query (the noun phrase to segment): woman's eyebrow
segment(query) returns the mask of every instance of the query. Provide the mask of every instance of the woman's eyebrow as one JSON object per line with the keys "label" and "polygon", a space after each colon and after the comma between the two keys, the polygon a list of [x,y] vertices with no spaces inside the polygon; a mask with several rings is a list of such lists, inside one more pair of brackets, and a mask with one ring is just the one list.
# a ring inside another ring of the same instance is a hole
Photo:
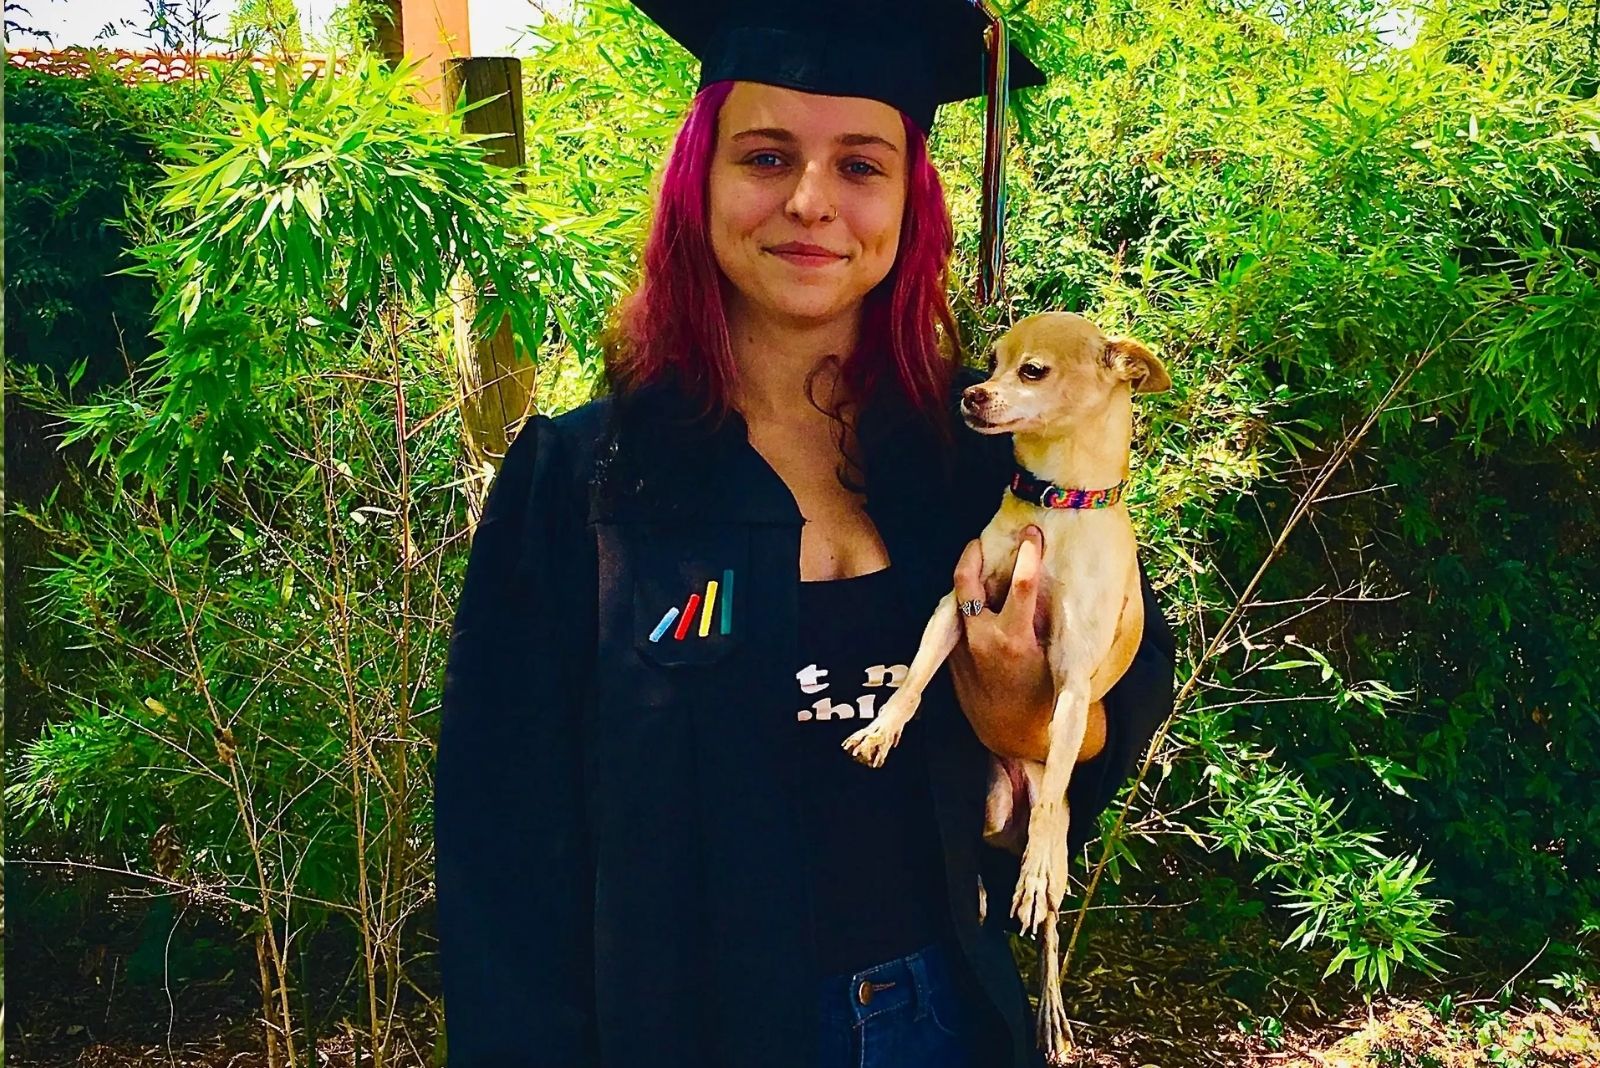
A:
{"label": "woman's eyebrow", "polygon": [[[765,139],[787,144],[793,144],[797,139],[793,133],[785,129],[768,127],[744,130],[732,136],[731,141],[736,142],[749,139]],[[887,140],[876,135],[861,133],[842,134],[836,138],[836,143],[848,146],[876,145],[898,153],[898,148]]]}
{"label": "woman's eyebrow", "polygon": [[858,146],[871,144],[880,146],[894,152],[898,152],[897,147],[887,140],[876,135],[866,134],[845,134],[836,139],[838,143],[850,146]]}

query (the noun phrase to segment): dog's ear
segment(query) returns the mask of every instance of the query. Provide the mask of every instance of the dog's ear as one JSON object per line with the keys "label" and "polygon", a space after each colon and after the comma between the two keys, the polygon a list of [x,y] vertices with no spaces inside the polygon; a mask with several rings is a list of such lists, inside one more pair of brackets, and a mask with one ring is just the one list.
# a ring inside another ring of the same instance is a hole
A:
{"label": "dog's ear", "polygon": [[1171,388],[1171,380],[1161,360],[1139,341],[1128,337],[1114,336],[1107,339],[1104,361],[1120,379],[1132,381],[1134,393],[1159,393]]}

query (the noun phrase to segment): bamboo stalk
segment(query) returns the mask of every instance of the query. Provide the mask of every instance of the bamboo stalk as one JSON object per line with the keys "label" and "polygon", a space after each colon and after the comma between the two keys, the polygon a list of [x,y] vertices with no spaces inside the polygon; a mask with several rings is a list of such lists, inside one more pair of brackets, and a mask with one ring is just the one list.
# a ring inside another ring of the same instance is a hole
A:
{"label": "bamboo stalk", "polygon": [[264,931],[257,931],[254,938],[258,966],[263,1007],[263,1015],[262,1020],[265,1033],[267,1068],[283,1068],[279,1048],[278,1035],[272,1023],[273,1008],[272,999],[272,988],[267,961],[266,941]]}

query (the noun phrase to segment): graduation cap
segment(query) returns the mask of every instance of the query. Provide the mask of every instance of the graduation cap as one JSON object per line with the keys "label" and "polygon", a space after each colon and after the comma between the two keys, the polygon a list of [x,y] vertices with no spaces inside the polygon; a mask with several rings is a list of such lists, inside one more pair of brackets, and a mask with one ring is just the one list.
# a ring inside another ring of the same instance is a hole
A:
{"label": "graduation cap", "polygon": [[879,100],[900,109],[928,133],[938,105],[979,96],[987,97],[983,202],[982,266],[978,296],[985,303],[997,297],[1002,279],[1004,199],[1004,122],[1008,91],[1044,84],[1043,73],[1009,40],[993,0],[818,0],[798,3],[784,0],[634,0],[637,7],[701,61],[700,87],[722,80],[752,81],[832,96],[856,96]]}

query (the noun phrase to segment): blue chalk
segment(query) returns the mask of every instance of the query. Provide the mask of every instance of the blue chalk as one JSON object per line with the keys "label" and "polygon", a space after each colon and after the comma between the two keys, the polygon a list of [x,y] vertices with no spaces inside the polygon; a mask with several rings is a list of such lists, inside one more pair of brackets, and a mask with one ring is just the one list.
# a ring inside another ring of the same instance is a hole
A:
{"label": "blue chalk", "polygon": [[651,642],[658,642],[663,636],[679,614],[679,608],[675,606],[669,609],[648,637]]}

